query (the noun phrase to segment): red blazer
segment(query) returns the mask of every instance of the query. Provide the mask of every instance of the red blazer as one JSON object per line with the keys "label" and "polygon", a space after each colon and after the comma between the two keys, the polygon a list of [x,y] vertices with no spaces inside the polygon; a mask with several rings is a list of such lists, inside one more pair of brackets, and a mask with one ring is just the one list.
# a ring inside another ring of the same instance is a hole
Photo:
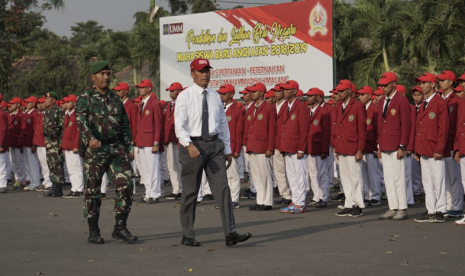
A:
{"label": "red blazer", "polygon": [[435,94],[423,112],[423,110],[425,103],[423,103],[419,110],[417,117],[416,124],[415,153],[422,156],[433,157],[435,153],[445,154],[444,153],[447,142],[449,133],[448,129],[449,123],[448,109],[447,104],[441,96]]}
{"label": "red blazer", "polygon": [[135,145],[139,147],[154,147],[154,142],[158,142],[160,151],[161,152],[163,148],[162,125],[163,124],[162,111],[160,106],[158,100],[151,96],[145,105],[141,113],[142,102],[139,106],[137,114],[138,114],[137,132],[136,135]]}
{"label": "red blazer", "polygon": [[21,133],[19,139],[19,144],[23,146],[30,147],[32,147],[33,143],[33,139],[34,135],[36,122],[38,117],[38,113],[37,110],[33,110],[32,112],[28,113],[27,112],[22,115],[21,128]]}
{"label": "red blazer", "polygon": [[71,151],[75,149],[79,148],[79,139],[80,135],[77,127],[76,120],[76,109],[71,115],[65,114],[64,126],[63,127],[62,149]]}
{"label": "red blazer", "polygon": [[378,139],[379,149],[382,151],[397,151],[400,145],[408,146],[411,128],[411,112],[410,105],[407,98],[401,95],[400,92],[394,92],[396,93],[391,100],[386,113],[386,118],[383,118],[384,103],[386,98],[382,97],[379,102],[378,109]]}
{"label": "red blazer", "polygon": [[246,145],[246,152],[257,153],[263,154],[267,151],[272,151],[273,153],[275,149],[276,131],[276,110],[269,104],[265,101],[263,101],[254,115],[255,109],[253,105],[248,109],[244,126],[244,133],[243,144]]}
{"label": "red blazer", "polygon": [[165,115],[164,126],[164,143],[167,144],[171,142],[177,143],[179,142],[175,132],[175,123],[174,114],[176,105],[174,103],[172,110],[170,110],[170,107],[171,103],[168,105],[164,115]]}
{"label": "red blazer", "polygon": [[330,114],[332,109],[333,109],[333,107],[325,102],[322,107],[328,114]]}
{"label": "red blazer", "polygon": [[373,153],[377,151],[378,121],[378,106],[377,106],[372,103],[371,102],[369,106],[366,110],[367,115],[366,118],[366,127],[367,131],[366,136],[366,143],[363,152],[366,153]]}
{"label": "red blazer", "polygon": [[465,98],[461,98],[459,102],[457,116],[456,135],[454,145],[454,151],[458,151],[461,157],[465,155]]}
{"label": "red blazer", "polygon": [[451,151],[453,151],[455,139],[457,128],[457,121],[458,107],[460,99],[455,93],[456,92],[451,92],[451,94],[445,100],[447,104],[448,108],[449,122],[449,132],[448,139],[445,150],[444,155],[444,157],[451,157]]}
{"label": "red blazer", "polygon": [[1,153],[6,152],[8,149],[8,147],[6,143],[7,141],[8,123],[8,113],[3,110],[3,108],[0,108],[0,145],[2,146],[3,150]]}
{"label": "red blazer", "polygon": [[342,113],[342,101],[338,102],[335,113],[336,115],[336,119],[335,132],[337,136],[335,138],[335,152],[340,154],[351,155],[355,155],[359,151],[363,151],[365,146],[366,138],[366,110],[363,104],[353,98],[352,97],[349,101],[344,113]]}
{"label": "red blazer", "polygon": [[289,102],[287,100],[279,110],[284,112],[277,121],[277,125],[280,126],[280,130],[277,136],[278,136],[280,140],[278,150],[283,153],[297,154],[300,151],[305,153],[307,149],[307,138],[309,129],[310,117],[310,112],[307,106],[296,98],[289,112],[288,111]]}
{"label": "red blazer", "polygon": [[416,120],[417,114],[416,105],[410,105],[411,113],[411,127],[409,139],[409,142],[407,146],[407,150],[410,151],[414,152],[415,137],[416,129]]}
{"label": "red blazer", "polygon": [[10,114],[9,116],[8,125],[9,125],[8,130],[7,143],[8,147],[20,148],[19,138],[21,133],[22,119],[23,113],[18,111],[15,115]]}
{"label": "red blazer", "polygon": [[335,144],[336,130],[336,110],[337,105],[331,109],[330,113],[330,125],[331,125],[330,129],[331,133],[330,138],[330,144],[333,149],[335,145]]}
{"label": "red blazer", "polygon": [[[288,100],[284,100],[284,101],[278,113],[277,108],[277,104],[273,105],[274,108],[277,115],[277,121],[279,121],[281,117],[285,116],[284,110],[284,108],[283,108],[287,101]],[[277,131],[276,144],[276,148],[279,149],[280,145],[280,135],[278,134],[282,133],[281,130],[282,124],[281,126],[278,122],[277,125]]]}
{"label": "red blazer", "polygon": [[[310,124],[307,135],[307,146],[306,153],[313,155],[321,156],[322,153],[329,155],[330,138],[331,134],[330,127],[331,123],[330,118],[330,114],[327,109],[318,106],[310,119],[309,124]],[[307,107],[306,107],[310,115],[311,110]]]}
{"label": "red blazer", "polygon": [[231,151],[233,154],[236,152],[240,153],[242,148],[243,135],[244,123],[243,114],[243,110],[234,103],[226,110],[226,115],[228,123],[230,135],[230,139]]}
{"label": "red blazer", "polygon": [[129,99],[128,98],[124,104],[124,107],[129,120],[133,141],[135,140],[137,130],[138,112],[138,107]]}
{"label": "red blazer", "polygon": [[44,129],[43,124],[43,119],[44,115],[43,112],[39,112],[38,115],[36,122],[34,135],[33,140],[33,145],[35,145],[41,147],[45,147]]}

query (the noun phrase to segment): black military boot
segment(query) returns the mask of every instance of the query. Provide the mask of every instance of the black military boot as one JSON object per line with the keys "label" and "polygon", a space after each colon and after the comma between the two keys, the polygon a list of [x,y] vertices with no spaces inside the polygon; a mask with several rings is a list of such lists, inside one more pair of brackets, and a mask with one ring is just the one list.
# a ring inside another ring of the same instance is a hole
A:
{"label": "black military boot", "polygon": [[112,232],[112,237],[116,239],[121,239],[126,242],[129,243],[134,242],[138,240],[137,236],[133,236],[126,227],[127,217],[128,219],[128,213],[123,213],[125,214],[118,214],[115,216],[116,222],[113,233]]}
{"label": "black military boot", "polygon": [[63,195],[62,189],[63,185],[63,183],[57,183],[55,184],[54,185],[55,189],[54,187],[53,195],[50,196],[54,197],[62,197]]}
{"label": "black military boot", "polygon": [[44,193],[44,196],[51,197],[52,197],[56,188],[56,184],[52,184],[52,186],[51,190],[48,191]]}
{"label": "black military boot", "polygon": [[90,218],[88,218],[89,232],[88,242],[90,243],[99,244],[104,244],[104,240],[101,236],[100,234],[100,230],[98,224],[99,216],[94,216]]}

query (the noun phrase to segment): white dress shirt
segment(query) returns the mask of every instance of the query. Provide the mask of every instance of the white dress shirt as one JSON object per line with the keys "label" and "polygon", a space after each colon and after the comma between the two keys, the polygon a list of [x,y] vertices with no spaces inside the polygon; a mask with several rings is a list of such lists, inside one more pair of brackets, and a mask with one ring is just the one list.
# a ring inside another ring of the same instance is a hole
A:
{"label": "white dress shirt", "polygon": [[383,111],[385,108],[387,103],[387,99],[391,99],[392,100],[395,95],[397,92],[398,91],[394,91],[394,93],[390,96],[392,97],[387,97],[386,95],[383,106]]}
{"label": "white dress shirt", "polygon": [[286,101],[287,100],[283,100],[280,105],[277,100],[276,104],[277,114],[279,114],[281,108]]}
{"label": "white dress shirt", "polygon": [[192,142],[190,137],[200,137],[202,129],[202,113],[203,91],[206,90],[207,92],[208,113],[209,117],[209,135],[212,136],[218,134],[219,139],[222,140],[225,145],[224,154],[231,154],[230,139],[229,129],[222,101],[218,93],[214,90],[208,87],[204,89],[194,83],[192,86],[180,93],[176,101],[175,118],[175,129],[176,135],[182,146],[187,147]]}
{"label": "white dress shirt", "polygon": [[371,101],[369,101],[368,104],[365,105],[366,109],[367,111],[370,105],[371,105]]}

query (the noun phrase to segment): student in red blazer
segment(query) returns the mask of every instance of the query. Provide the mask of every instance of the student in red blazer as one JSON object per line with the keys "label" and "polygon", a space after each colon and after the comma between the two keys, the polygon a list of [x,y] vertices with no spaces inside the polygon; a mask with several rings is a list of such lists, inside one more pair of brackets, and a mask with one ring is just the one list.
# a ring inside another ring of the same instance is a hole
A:
{"label": "student in red blazer", "polygon": [[[0,193],[7,193],[8,171],[7,164],[9,156],[8,155],[8,148],[6,144],[6,140],[8,128],[8,114],[0,107]],[[0,93],[0,103],[2,103],[3,97]]]}
{"label": "student in red blazer", "polygon": [[250,171],[253,176],[254,185],[257,192],[257,204],[248,208],[251,211],[264,211],[272,209],[273,199],[273,185],[271,175],[271,160],[275,150],[276,128],[276,112],[274,108],[265,101],[263,97],[266,91],[265,85],[261,83],[257,83],[246,88],[251,92],[254,102],[249,108],[245,116],[246,118],[244,126],[244,136],[243,143],[246,147],[246,151],[249,155],[250,165]]}
{"label": "student in red blazer", "polygon": [[363,195],[361,179],[361,162],[366,140],[366,111],[364,105],[353,98],[352,83],[348,80],[342,80],[336,87],[340,101],[336,106],[335,131],[336,135],[335,140],[335,156],[339,161],[339,166],[341,177],[341,181],[344,187],[345,199],[344,209],[336,214],[338,216],[345,216],[358,217],[364,215],[361,208],[365,207],[363,199]]}
{"label": "student in red blazer", "polygon": [[165,91],[169,91],[171,102],[168,106],[164,114],[164,142],[167,148],[167,162],[169,173],[170,178],[173,189],[171,194],[166,197],[168,199],[180,199],[182,194],[181,173],[181,164],[179,160],[178,145],[178,139],[175,132],[175,123],[174,114],[176,106],[176,100],[179,94],[183,91],[183,86],[179,82],[175,82],[170,85]]}
{"label": "student in red blazer", "polygon": [[415,86],[412,90],[412,97],[414,101],[414,105],[412,105],[412,118],[411,120],[412,124],[411,133],[407,150],[408,152],[412,152],[412,187],[414,198],[414,202],[424,202],[424,191],[422,182],[421,177],[421,169],[419,160],[413,158],[415,150],[416,122],[417,115],[424,100],[424,96],[421,90],[420,86]]}
{"label": "student in red blazer", "polygon": [[137,115],[138,109],[138,108],[135,103],[134,103],[128,98],[129,86],[126,82],[121,82],[111,90],[114,90],[120,96],[125,108],[126,113],[128,116],[129,121],[133,140],[135,140],[135,137],[137,129],[138,113]]}
{"label": "student in red blazer", "polygon": [[19,109],[22,100],[18,97],[14,97],[9,103],[10,107],[9,108],[10,115],[8,124],[7,145],[9,147],[10,155],[11,167],[13,172],[15,176],[16,181],[14,184],[14,189],[23,189],[25,182],[26,176],[24,166],[24,161],[22,153],[21,146],[19,142],[19,138],[21,133],[22,119],[23,114]]}
{"label": "student in red blazer", "polygon": [[138,108],[138,120],[135,144],[139,150],[141,161],[141,173],[145,175],[143,178],[145,187],[146,187],[145,196],[141,202],[151,204],[159,202],[159,199],[162,195],[162,185],[161,160],[160,153],[163,149],[162,138],[162,131],[163,127],[162,112],[161,108],[157,99],[150,94],[152,87],[152,83],[148,80],[143,80],[136,86],[139,90],[139,95],[141,95],[143,99]]}
{"label": "student in red blazer", "polygon": [[69,194],[63,196],[63,198],[78,198],[83,197],[84,182],[83,175],[83,164],[78,152],[80,134],[77,127],[75,110],[77,97],[74,95],[69,95],[63,99],[67,112],[65,115],[63,130],[62,147],[65,156],[66,164],[71,184],[71,189]]}
{"label": "student in red blazer", "polygon": [[329,192],[330,188],[328,172],[329,151],[330,131],[330,116],[328,110],[322,107],[320,103],[320,99],[323,92],[317,88],[312,88],[306,93],[307,97],[307,112],[310,114],[309,125],[307,136],[307,147],[306,151],[307,155],[307,167],[311,182],[311,187],[314,194],[312,202],[308,205],[318,208],[322,208],[326,207],[329,200]]}
{"label": "student in red blazer", "polygon": [[22,116],[21,129],[21,133],[19,139],[19,143],[22,150],[26,173],[30,182],[29,186],[23,189],[31,191],[39,189],[41,185],[40,180],[40,167],[38,159],[36,152],[32,152],[32,144],[34,133],[34,127],[37,121],[38,113],[35,108],[37,101],[37,97],[32,96],[24,100],[26,107]]}
{"label": "student in red blazer", "polygon": [[446,200],[447,204],[447,211],[445,216],[457,218],[463,216],[464,194],[461,177],[460,164],[455,161],[453,157],[453,148],[456,135],[457,125],[457,118],[458,106],[460,99],[453,91],[453,83],[456,79],[454,73],[450,71],[444,71],[437,76],[439,87],[443,92],[442,97],[447,102],[449,121],[449,130],[448,139],[444,153],[445,171]]}
{"label": "student in red blazer", "polygon": [[42,186],[38,190],[47,192],[51,190],[52,184],[50,177],[50,171],[47,163],[45,142],[43,122],[44,112],[44,108],[45,96],[41,97],[43,98],[38,99],[37,103],[38,117],[34,129],[33,145],[31,149],[32,152],[37,152],[38,159],[40,164],[43,179]]}
{"label": "student in red blazer", "polygon": [[[331,131],[330,138],[330,153],[329,158],[330,158],[328,162],[332,163],[332,165],[329,165],[329,177],[330,185],[333,186],[334,184],[334,169],[336,172],[336,174],[339,180],[341,180],[339,166],[339,161],[335,158],[335,154],[334,150],[336,133],[336,106],[339,101],[338,90],[334,89],[330,92],[332,92],[333,101],[333,105],[330,112],[330,121],[331,125],[330,130]],[[343,185],[338,186],[340,190],[336,197],[330,199],[330,201],[338,202],[344,200],[345,196],[344,194]]]}
{"label": "student in red blazer", "polygon": [[[463,158],[465,155],[465,98],[461,97],[459,102],[457,116],[457,124],[456,135],[454,145],[454,159],[460,164],[462,176],[465,176],[465,158]],[[456,89],[464,87],[465,89],[465,73],[456,79],[459,83]],[[456,221],[455,220],[455,224],[460,225],[465,225],[465,217],[461,219]],[[465,187],[465,178],[462,177],[462,183]]]}
{"label": "student in red blazer", "polygon": [[284,98],[287,100],[281,108],[283,113],[278,120],[278,125],[280,125],[280,132],[277,134],[280,140],[278,149],[284,156],[286,167],[286,174],[290,188],[292,197],[292,202],[287,207],[281,208],[281,212],[290,213],[302,213],[306,211],[305,202],[307,191],[307,157],[306,153],[307,145],[307,138],[310,118],[308,109],[305,104],[300,101],[298,97],[299,86],[297,81],[289,80],[280,88],[284,89]]}
{"label": "student in red blazer", "polygon": [[237,106],[233,101],[235,90],[233,86],[229,84],[221,86],[219,90],[217,90],[223,102],[229,127],[231,151],[233,157],[231,165],[227,171],[228,184],[230,189],[233,208],[239,208],[239,200],[241,184],[239,173],[239,169],[237,161],[241,154],[242,146],[244,122],[242,109]]}
{"label": "student in red blazer", "polygon": [[420,218],[414,220],[418,222],[445,222],[444,215],[446,211],[445,168],[444,160],[443,158],[449,134],[449,120],[447,104],[442,97],[434,93],[434,89],[436,84],[436,76],[430,73],[426,73],[414,80],[421,83],[420,87],[425,97],[425,101],[421,107],[417,117],[416,125],[415,148],[416,159],[420,159],[422,171],[422,180],[425,192],[425,197],[427,212]]}

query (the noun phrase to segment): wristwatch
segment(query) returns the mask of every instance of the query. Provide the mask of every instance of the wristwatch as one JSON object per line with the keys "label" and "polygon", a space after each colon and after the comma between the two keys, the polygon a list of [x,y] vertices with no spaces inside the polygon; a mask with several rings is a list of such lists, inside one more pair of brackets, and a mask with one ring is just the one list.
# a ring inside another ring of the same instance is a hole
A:
{"label": "wristwatch", "polygon": [[158,142],[154,142],[154,146],[158,146],[160,144]]}
{"label": "wristwatch", "polygon": [[404,151],[406,151],[406,147],[404,145],[400,145],[399,148],[400,149]]}

